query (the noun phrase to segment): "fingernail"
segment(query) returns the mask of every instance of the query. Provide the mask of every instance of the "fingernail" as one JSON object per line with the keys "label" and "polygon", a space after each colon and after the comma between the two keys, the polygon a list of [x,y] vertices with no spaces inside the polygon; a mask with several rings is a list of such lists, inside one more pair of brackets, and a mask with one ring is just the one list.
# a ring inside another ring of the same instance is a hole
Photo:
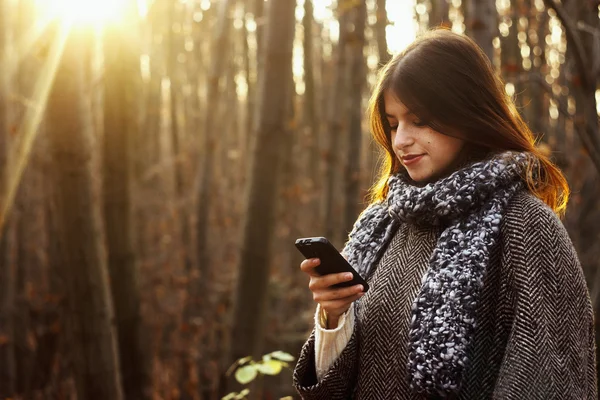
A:
{"label": "fingernail", "polygon": [[353,274],[352,273],[348,273],[344,275],[344,278],[348,280],[352,279],[353,278]]}

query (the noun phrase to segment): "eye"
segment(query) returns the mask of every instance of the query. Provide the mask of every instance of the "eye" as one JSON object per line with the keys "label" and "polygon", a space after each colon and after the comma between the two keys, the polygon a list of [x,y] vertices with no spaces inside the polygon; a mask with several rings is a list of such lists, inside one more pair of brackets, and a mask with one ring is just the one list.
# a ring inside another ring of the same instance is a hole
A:
{"label": "eye", "polygon": [[428,125],[425,121],[415,120],[417,121],[413,121],[413,125],[417,126],[418,127],[423,127]]}
{"label": "eye", "polygon": [[398,125],[390,125],[391,132],[392,131],[396,131],[398,127]]}

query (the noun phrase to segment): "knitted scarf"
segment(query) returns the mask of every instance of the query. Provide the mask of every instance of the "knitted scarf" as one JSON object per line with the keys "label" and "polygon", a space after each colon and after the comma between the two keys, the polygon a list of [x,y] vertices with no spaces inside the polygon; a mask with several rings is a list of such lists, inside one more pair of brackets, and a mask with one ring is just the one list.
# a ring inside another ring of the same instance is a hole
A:
{"label": "knitted scarf", "polygon": [[389,191],[386,201],[371,204],[356,221],[343,252],[349,261],[365,279],[372,271],[401,222],[443,227],[443,229],[430,260],[430,264],[412,308],[412,317],[409,335],[409,355],[408,366],[412,389],[417,392],[444,395],[459,390],[462,373],[468,361],[468,346],[476,325],[475,312],[491,250],[497,241],[503,212],[512,196],[525,186],[522,177],[525,173],[527,164],[533,157],[530,153],[504,152],[484,161],[478,162],[459,170],[440,180],[422,187],[411,185],[405,176],[399,174],[389,177]]}

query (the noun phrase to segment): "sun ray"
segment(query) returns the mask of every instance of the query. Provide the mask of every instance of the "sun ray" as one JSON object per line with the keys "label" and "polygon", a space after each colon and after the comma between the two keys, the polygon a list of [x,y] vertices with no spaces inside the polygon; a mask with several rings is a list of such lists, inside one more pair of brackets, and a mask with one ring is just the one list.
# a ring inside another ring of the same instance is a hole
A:
{"label": "sun ray", "polygon": [[43,34],[47,29],[52,19],[44,17],[37,20],[35,24],[31,28],[23,37],[21,40],[16,43],[14,47],[16,50],[17,55],[10,60],[6,60],[5,71],[11,80],[17,70],[21,60],[25,58],[39,41]]}
{"label": "sun ray", "polygon": [[30,158],[32,148],[42,119],[46,108],[50,92],[65,46],[71,27],[69,24],[59,24],[59,31],[50,50],[48,58],[44,67],[37,81],[33,97],[35,106],[29,107],[26,111],[23,122],[20,127],[14,149],[14,154],[10,159],[15,160],[12,166],[8,170],[8,184],[6,196],[3,207],[0,211],[0,233],[3,231],[2,226],[10,212],[25,168]]}
{"label": "sun ray", "polygon": [[122,0],[104,0],[100,1],[96,0],[36,0],[36,4],[38,9],[42,14],[51,18],[61,19],[65,22],[74,24],[99,25],[111,22],[120,17],[127,2]]}

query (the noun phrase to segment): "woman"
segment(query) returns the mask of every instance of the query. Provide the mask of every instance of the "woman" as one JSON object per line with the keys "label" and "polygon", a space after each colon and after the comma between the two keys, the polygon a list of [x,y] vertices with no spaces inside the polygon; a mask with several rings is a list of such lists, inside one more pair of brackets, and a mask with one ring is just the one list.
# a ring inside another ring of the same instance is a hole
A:
{"label": "woman", "polygon": [[371,203],[357,220],[342,253],[367,281],[371,289],[363,294],[361,285],[340,289],[329,286],[351,278],[340,274],[320,276],[313,271],[319,259],[304,260],[300,268],[310,276],[309,287],[317,304],[314,330],[303,348],[293,376],[296,388],[304,399],[412,399],[435,398],[486,399],[597,399],[593,313],[581,267],[570,239],[557,216],[565,212],[569,191],[564,175],[535,146],[532,133],[520,117],[486,56],[470,38],[444,30],[435,30],[422,36],[384,67],[370,104],[371,129],[376,141],[385,151],[380,177],[371,191]]}

